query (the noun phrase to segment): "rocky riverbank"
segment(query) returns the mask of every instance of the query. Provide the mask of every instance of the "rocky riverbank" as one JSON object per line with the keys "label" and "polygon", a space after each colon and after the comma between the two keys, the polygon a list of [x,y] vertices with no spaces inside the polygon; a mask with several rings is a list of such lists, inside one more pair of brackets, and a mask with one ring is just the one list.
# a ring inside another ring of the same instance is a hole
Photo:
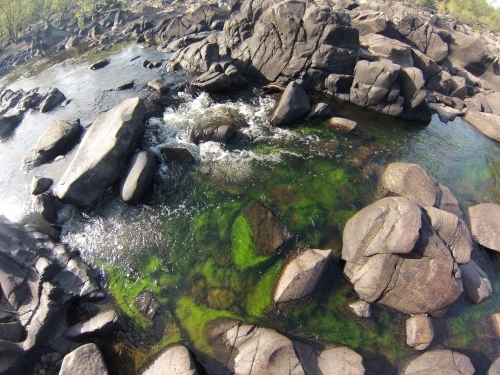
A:
{"label": "rocky riverbank", "polygon": [[[500,142],[499,120],[499,42],[495,35],[479,36],[451,19],[399,3],[361,5],[355,2],[248,1],[223,4],[203,4],[187,9],[142,8],[140,13],[113,7],[105,8],[81,29],[74,25],[45,25],[16,45],[1,52],[17,51],[1,60],[0,69],[27,61],[29,57],[84,45],[98,53],[121,41],[131,39],[145,47],[155,47],[166,53],[174,52],[165,67],[162,60],[141,62],[145,69],[188,70],[197,76],[182,91],[205,91],[217,98],[232,94],[258,80],[269,81],[259,87],[263,95],[274,94],[279,100],[268,120],[272,126],[298,126],[303,118],[325,120],[340,133],[352,132],[357,124],[350,119],[335,117],[326,103],[311,100],[318,93],[412,123],[428,124],[435,112],[444,123],[459,116],[490,138]],[[455,350],[432,348],[435,318],[443,315],[464,292],[473,303],[482,303],[491,297],[493,288],[486,272],[472,260],[475,251],[500,251],[500,207],[492,202],[461,208],[453,193],[417,164],[392,162],[380,173],[378,199],[352,216],[343,227],[341,255],[344,273],[359,298],[348,303],[354,318],[369,321],[373,305],[382,305],[408,316],[405,324],[407,347],[428,352],[417,356],[414,351],[397,362],[401,374],[475,373],[468,356]],[[0,224],[0,353],[0,375],[35,371],[40,374],[118,373],[116,352],[110,350],[108,340],[141,345],[127,315],[115,307],[101,286],[102,281],[81,259],[78,253],[36,228],[2,220]],[[126,204],[138,204],[154,183],[159,166],[179,168],[198,162],[188,147],[166,146],[154,151],[142,147],[147,119],[161,116],[165,109],[180,99],[164,79],[151,80],[146,90],[101,114],[85,131],[77,118],[54,122],[28,152],[19,168],[29,171],[77,149],[58,181],[39,176],[33,180],[32,189],[38,213],[51,224],[63,224],[68,211],[92,208],[104,194],[117,194]],[[212,321],[201,335],[211,355],[189,347],[189,343],[168,345],[144,364],[138,373],[156,374],[161,371],[176,374],[218,373],[253,374],[376,373],[355,350],[335,343],[307,340],[257,324],[241,321],[229,313]],[[232,223],[233,232],[248,236],[253,245],[233,246],[232,260],[240,271],[287,254],[280,276],[272,286],[272,307],[281,312],[306,303],[333,264],[333,249],[293,248],[295,238],[277,213],[260,201],[254,203]],[[29,110],[49,111],[67,103],[65,95],[55,87],[46,93],[3,90],[0,94],[0,137],[10,137]],[[242,130],[235,124],[207,124],[189,134],[193,144],[211,142],[229,145]],[[136,307],[152,324],[151,340],[160,341],[166,324],[156,294],[143,292],[136,300]],[[500,338],[499,310],[487,319]],[[112,69],[112,63],[104,58],[89,69]],[[498,359],[491,364],[490,374],[499,373]],[[133,89],[133,81],[115,90]]]}

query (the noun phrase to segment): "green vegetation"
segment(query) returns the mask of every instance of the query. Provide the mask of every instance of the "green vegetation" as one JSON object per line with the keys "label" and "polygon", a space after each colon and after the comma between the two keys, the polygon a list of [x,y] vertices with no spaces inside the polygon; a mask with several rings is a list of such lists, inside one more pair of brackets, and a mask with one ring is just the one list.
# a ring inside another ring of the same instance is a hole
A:
{"label": "green vegetation", "polygon": [[241,215],[236,218],[232,227],[231,239],[232,245],[232,252],[234,263],[239,269],[243,270],[263,262],[268,259],[268,257],[260,256],[256,254],[255,242],[254,241],[252,231],[248,222],[242,215]]}
{"label": "green vegetation", "polygon": [[278,261],[275,265],[270,268],[262,277],[260,281],[255,286],[254,290],[248,296],[246,303],[246,311],[251,315],[255,317],[260,318],[264,312],[272,303],[272,292],[282,266],[282,262]]}

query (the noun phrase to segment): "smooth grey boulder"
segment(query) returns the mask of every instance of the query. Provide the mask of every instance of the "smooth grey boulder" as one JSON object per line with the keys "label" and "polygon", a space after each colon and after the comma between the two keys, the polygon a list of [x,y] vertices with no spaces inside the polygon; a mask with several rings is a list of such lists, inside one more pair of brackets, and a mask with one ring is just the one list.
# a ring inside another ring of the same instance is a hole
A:
{"label": "smooth grey boulder", "polygon": [[179,345],[175,345],[167,348],[159,355],[157,357],[151,365],[146,368],[142,374],[143,375],[161,375],[165,374],[174,375],[197,375],[198,373],[189,351],[186,347]]}
{"label": "smooth grey boulder", "polygon": [[199,127],[192,130],[190,137],[193,143],[197,144],[210,141],[215,142],[219,142],[225,144],[229,142],[236,134],[236,130],[232,126],[222,125],[221,126],[217,126]]}
{"label": "smooth grey boulder", "polygon": [[56,157],[64,154],[72,149],[79,140],[82,129],[79,119],[73,119],[69,120],[61,120],[51,126],[42,134],[33,147],[25,156],[23,160],[23,169],[28,171],[52,160]]}
{"label": "smooth grey boulder", "polygon": [[500,375],[500,357],[494,360],[489,369],[487,375]]}
{"label": "smooth grey boulder", "polygon": [[490,113],[479,112],[475,111],[467,111],[467,112],[464,118],[466,122],[488,137],[500,143],[500,116],[495,115]]}
{"label": "smooth grey boulder", "polygon": [[425,353],[413,360],[408,364],[406,365],[401,373],[403,375],[432,375],[439,374],[462,375],[470,375],[474,374],[475,370],[469,358],[466,356],[458,352],[450,350],[433,350]]}
{"label": "smooth grey boulder", "polygon": [[155,79],[155,80],[148,82],[147,86],[159,92],[160,93],[164,93],[168,92],[170,88],[170,84],[165,81],[166,80],[160,79]]}
{"label": "smooth grey boulder", "polygon": [[63,102],[66,98],[64,94],[56,88],[53,88],[47,95],[47,96],[40,106],[40,112],[44,113],[50,111],[55,108]]}
{"label": "smooth grey boulder", "polygon": [[432,342],[434,337],[434,331],[431,318],[425,315],[415,315],[410,317],[406,321],[406,337],[408,346],[409,346],[418,350],[423,350],[427,349]]}
{"label": "smooth grey boulder", "polygon": [[326,103],[318,103],[311,106],[311,109],[307,116],[308,119],[321,119],[328,118],[332,117],[333,113],[329,107]]}
{"label": "smooth grey boulder", "polygon": [[361,318],[370,318],[372,314],[372,310],[371,306],[368,302],[360,300],[350,303],[349,304],[350,309],[354,312],[355,315]]}
{"label": "smooth grey boulder", "polygon": [[37,210],[41,215],[44,219],[51,223],[55,223],[58,217],[57,212],[55,205],[53,196],[48,193],[43,193],[35,196],[35,205]]}
{"label": "smooth grey boulder", "polygon": [[343,236],[342,258],[346,261],[344,272],[348,279],[354,284],[354,288],[360,297],[367,302],[377,302],[408,314],[427,314],[439,316],[459,297],[463,290],[457,267],[450,251],[432,227],[415,202],[399,197],[388,197],[380,200],[362,209],[346,223]]}
{"label": "smooth grey boulder", "polygon": [[486,300],[490,298],[492,293],[492,286],[490,281],[486,273],[472,260],[466,264],[460,265],[460,269],[463,282],[464,288],[469,298],[473,303],[477,304]]}
{"label": "smooth grey boulder", "polygon": [[311,108],[308,95],[305,92],[298,84],[293,81],[288,84],[288,85],[283,94],[278,105],[269,120],[272,125],[279,126],[297,119],[309,113]]}
{"label": "smooth grey boulder", "polygon": [[17,111],[13,111],[0,116],[0,139],[4,138],[11,134],[14,130],[21,122],[23,118],[24,113]]}
{"label": "smooth grey boulder", "polygon": [[94,70],[102,69],[103,68],[110,64],[110,60],[106,59],[101,60],[91,65],[89,69]]}
{"label": "smooth grey boulder", "polygon": [[312,293],[326,270],[331,264],[333,260],[332,250],[308,249],[285,266],[277,284],[273,298],[275,303],[282,303],[299,300],[306,297]]}
{"label": "smooth grey boulder", "polygon": [[102,353],[95,344],[91,343],[92,344],[86,344],[80,347],[68,354],[64,357],[59,375],[108,375],[108,371]]}
{"label": "smooth grey boulder", "polygon": [[120,196],[123,201],[130,204],[134,204],[140,201],[149,187],[150,187],[154,179],[158,165],[156,160],[156,156],[152,151],[146,150],[133,155],[122,177],[119,189]]}
{"label": "smooth grey boulder", "polygon": [[431,78],[427,80],[426,86],[428,90],[434,91],[446,95],[450,95],[453,89],[453,78],[449,72],[442,70],[436,74]]}
{"label": "smooth grey boulder", "polygon": [[204,91],[212,93],[227,93],[231,88],[232,84],[231,80],[229,76],[222,72],[214,71],[209,71],[204,73],[195,79],[192,83],[193,86],[198,88]]}
{"label": "smooth grey boulder", "polygon": [[453,214],[433,207],[427,207],[425,209],[432,226],[451,251],[455,260],[460,264],[465,264],[470,262],[473,247],[471,235],[466,223]]}
{"label": "smooth grey boulder", "polygon": [[0,340],[0,374],[4,374],[21,373],[17,369],[22,358],[25,357],[25,352],[22,348],[20,344],[2,340]]}
{"label": "smooth grey boulder", "polygon": [[223,370],[217,372],[221,374],[250,375],[263,375],[270,374],[283,375],[287,374],[296,375],[305,375],[296,353],[294,346],[291,340],[273,330],[248,324],[243,324],[237,321],[225,319],[219,319],[212,323],[208,330],[208,340],[213,349],[215,359],[223,365]]}
{"label": "smooth grey boulder", "polygon": [[78,341],[82,341],[90,337],[107,335],[108,334],[115,331],[128,331],[128,324],[126,318],[118,311],[111,310],[106,312],[100,313],[88,320],[80,322],[70,327],[64,334],[68,338]]}
{"label": "smooth grey boulder", "polygon": [[335,375],[339,374],[348,375],[365,375],[365,370],[362,357],[352,349],[345,347],[336,347],[332,345],[324,345],[317,342],[310,344],[294,341],[293,344],[305,373],[310,374]]}
{"label": "smooth grey boulder", "polygon": [[365,60],[372,61],[388,61],[400,65],[400,66],[409,68],[414,66],[411,49],[408,45],[393,39],[377,34],[367,34],[360,37],[360,51],[361,55]]}
{"label": "smooth grey boulder", "polygon": [[474,238],[480,245],[492,250],[500,251],[500,206],[492,203],[485,203],[470,207],[469,208],[469,214],[471,233]]}
{"label": "smooth grey boulder", "polygon": [[97,118],[88,130],[82,140],[80,146],[67,170],[55,187],[55,196],[65,203],[69,203],[78,206],[90,206],[98,199],[119,176],[144,133],[144,121],[145,107],[143,101],[139,98],[132,98],[126,100],[114,108]]}

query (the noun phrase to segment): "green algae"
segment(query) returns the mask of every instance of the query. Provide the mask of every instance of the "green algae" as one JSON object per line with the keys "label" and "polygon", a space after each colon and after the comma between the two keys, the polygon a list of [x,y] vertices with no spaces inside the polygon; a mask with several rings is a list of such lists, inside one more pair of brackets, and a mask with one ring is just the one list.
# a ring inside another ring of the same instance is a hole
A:
{"label": "green algae", "polygon": [[246,312],[250,315],[258,318],[261,317],[264,312],[272,303],[272,292],[273,290],[282,267],[282,262],[278,261],[264,273],[253,289],[248,295],[245,305]]}
{"label": "green algae", "polygon": [[257,265],[269,259],[269,257],[257,255],[254,237],[250,225],[244,216],[240,215],[235,220],[232,227],[231,238],[233,259],[235,264],[238,269],[243,270]]}

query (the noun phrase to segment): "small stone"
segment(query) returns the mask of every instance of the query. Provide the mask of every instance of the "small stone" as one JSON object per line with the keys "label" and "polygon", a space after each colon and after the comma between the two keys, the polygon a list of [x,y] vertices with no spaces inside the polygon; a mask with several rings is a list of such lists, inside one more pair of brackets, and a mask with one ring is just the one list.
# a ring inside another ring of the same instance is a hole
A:
{"label": "small stone", "polygon": [[49,355],[42,355],[41,358],[41,362],[45,364],[50,363],[51,359],[51,356]]}
{"label": "small stone", "polygon": [[142,65],[143,67],[147,67],[151,62],[148,60],[146,59],[142,61]]}
{"label": "small stone", "polygon": [[350,131],[354,130],[357,124],[356,122],[348,119],[337,117],[332,117],[328,120],[327,124],[340,129],[344,131],[350,132]]}
{"label": "small stone", "polygon": [[498,338],[499,340],[500,338],[500,313],[494,313],[496,314],[492,314],[491,317],[492,322],[494,331]]}
{"label": "small stone", "polygon": [[353,302],[349,304],[349,306],[356,316],[360,317],[361,318],[370,318],[372,314],[372,310],[371,305],[367,302],[362,300],[358,300],[360,301]]}
{"label": "small stone", "polygon": [[425,350],[431,343],[433,339],[434,335],[434,331],[432,323],[431,318],[425,315],[416,315],[412,316],[406,320],[406,330],[407,344],[411,347],[417,350]]}

